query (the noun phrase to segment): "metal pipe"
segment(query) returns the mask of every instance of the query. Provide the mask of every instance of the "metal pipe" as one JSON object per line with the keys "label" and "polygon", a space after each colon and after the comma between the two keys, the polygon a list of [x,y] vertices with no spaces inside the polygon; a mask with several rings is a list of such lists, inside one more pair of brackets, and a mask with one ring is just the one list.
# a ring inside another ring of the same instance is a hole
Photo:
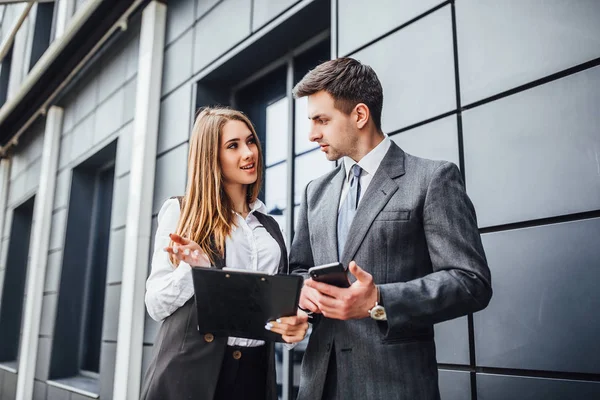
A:
{"label": "metal pipe", "polygon": [[[89,17],[102,0],[89,0],[85,3],[86,11],[77,12],[73,22],[63,36],[52,44],[50,48],[45,52],[29,74],[17,94],[0,109],[0,125],[4,120],[43,73],[50,63],[71,39],[75,33],[80,27]],[[21,127],[5,145],[0,147],[0,158],[6,155],[10,147],[17,144],[20,137],[31,125],[38,117],[46,114],[46,111],[61,92],[77,75],[101,48],[104,44],[114,33],[118,29],[127,30],[127,21],[131,15],[145,0],[136,0],[123,14],[119,20],[113,24],[109,30],[77,65],[46,100],[31,116]]]}
{"label": "metal pipe", "polygon": [[18,31],[27,17],[29,13],[35,2],[36,1],[29,1],[26,6],[21,15],[12,29],[9,35],[2,45],[0,52],[0,64],[4,59],[8,53],[12,45]]}

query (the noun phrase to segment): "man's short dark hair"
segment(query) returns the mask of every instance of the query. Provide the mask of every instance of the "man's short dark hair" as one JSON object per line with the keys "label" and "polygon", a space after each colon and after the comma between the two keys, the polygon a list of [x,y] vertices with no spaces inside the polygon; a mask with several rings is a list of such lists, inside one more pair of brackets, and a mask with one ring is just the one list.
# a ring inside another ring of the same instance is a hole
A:
{"label": "man's short dark hair", "polygon": [[364,103],[369,108],[371,116],[377,130],[381,131],[381,120],[383,101],[383,91],[382,86],[374,70],[369,66],[349,57],[344,57],[325,62],[308,72],[294,88],[293,93],[296,98],[309,96],[323,90],[333,96],[335,108],[349,115],[357,104]]}

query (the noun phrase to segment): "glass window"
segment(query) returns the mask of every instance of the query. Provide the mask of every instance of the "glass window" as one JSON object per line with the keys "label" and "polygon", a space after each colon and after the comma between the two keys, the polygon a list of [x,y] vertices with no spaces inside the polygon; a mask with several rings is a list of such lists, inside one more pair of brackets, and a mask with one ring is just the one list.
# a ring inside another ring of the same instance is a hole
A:
{"label": "glass window", "polygon": [[49,378],[61,383],[77,387],[83,385],[77,378],[85,378],[86,390],[92,393],[99,393],[100,357],[105,324],[114,325],[114,321],[105,321],[104,316],[107,288],[106,284],[115,174],[114,162],[116,154],[116,142],[113,142],[73,169],[59,291]]}
{"label": "glass window", "polygon": [[30,237],[32,229],[34,199],[32,198],[14,209],[11,227],[6,264],[0,307],[0,362],[16,368],[17,364],[23,310],[27,268],[29,259]]}
{"label": "glass window", "polygon": [[266,106],[266,138],[265,149],[266,167],[287,159],[288,139],[288,106],[289,102],[286,96]]}
{"label": "glass window", "polygon": [[308,118],[307,104],[308,100],[306,96],[295,100],[295,154],[300,154],[319,147],[316,143],[310,142],[309,138],[310,128],[310,121]]}
{"label": "glass window", "polygon": [[315,150],[300,156],[296,157],[295,164],[295,176],[294,203],[297,205],[301,203],[305,187],[312,180],[326,173],[335,167],[335,163],[327,160],[326,156],[319,150]]}
{"label": "glass window", "polygon": [[272,167],[267,168],[265,172],[265,204],[269,214],[273,216],[277,221],[281,228],[286,228],[285,220],[287,204],[287,171],[288,163],[284,162]]}

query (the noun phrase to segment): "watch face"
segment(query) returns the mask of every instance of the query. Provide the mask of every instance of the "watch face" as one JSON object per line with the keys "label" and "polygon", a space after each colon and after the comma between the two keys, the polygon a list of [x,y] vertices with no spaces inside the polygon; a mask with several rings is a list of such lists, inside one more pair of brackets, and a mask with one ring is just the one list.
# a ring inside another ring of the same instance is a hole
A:
{"label": "watch face", "polygon": [[386,314],[385,310],[383,306],[378,305],[373,308],[370,313],[372,318],[376,320],[386,320]]}

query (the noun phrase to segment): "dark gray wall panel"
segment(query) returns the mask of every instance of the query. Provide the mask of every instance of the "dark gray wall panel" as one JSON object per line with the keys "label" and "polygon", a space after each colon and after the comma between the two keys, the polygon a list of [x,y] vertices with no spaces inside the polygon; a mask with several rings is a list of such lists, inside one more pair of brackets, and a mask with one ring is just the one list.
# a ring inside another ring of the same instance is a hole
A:
{"label": "dark gray wall panel", "polygon": [[111,233],[107,268],[106,283],[109,284],[119,282],[122,280],[123,263],[124,250],[125,234],[125,228],[117,230],[113,230]]}
{"label": "dark gray wall panel", "polygon": [[33,400],[46,400],[47,390],[47,386],[44,382],[36,381],[38,380],[34,381],[33,396]]}
{"label": "dark gray wall panel", "polygon": [[96,113],[94,117],[93,144],[95,145],[120,129],[124,122],[123,114],[125,105],[125,92],[124,87],[121,87],[96,108]]}
{"label": "dark gray wall panel", "polygon": [[470,361],[469,354],[469,344],[468,323],[466,316],[434,325],[437,360],[439,363],[468,365]]}
{"label": "dark gray wall panel", "polygon": [[338,0],[338,47],[338,52],[340,56],[346,55],[357,48],[405,23],[423,13],[442,3],[440,0],[381,0],[369,2],[368,6],[363,0]]}
{"label": "dark gray wall panel", "polygon": [[161,323],[154,320],[149,316],[147,312],[145,312],[145,320],[144,339],[144,343],[148,343],[153,344],[155,340],[161,325]]}
{"label": "dark gray wall panel", "polygon": [[100,386],[100,399],[113,399],[113,392],[114,374],[116,359],[116,343],[102,343],[101,354],[100,375],[101,373]]}
{"label": "dark gray wall panel", "polygon": [[[169,93],[179,85],[188,80],[192,75],[192,69],[193,59],[192,54],[194,50],[193,39],[194,41],[193,31],[189,30],[175,41],[165,50],[163,63],[162,94]],[[203,52],[203,48],[197,48],[195,52]]]}
{"label": "dark gray wall panel", "polygon": [[55,190],[54,197],[53,209],[55,210],[59,208],[66,207],[68,203],[68,199],[70,186],[71,176],[71,170],[64,170],[58,174],[56,178],[56,186]]}
{"label": "dark gray wall panel", "polygon": [[459,157],[458,143],[457,122],[456,115],[453,115],[392,136],[391,139],[401,147],[406,152],[416,156],[430,159],[450,161],[460,166]]}
{"label": "dark gray wall panel", "polygon": [[116,178],[114,184],[112,209],[111,214],[111,230],[125,226],[127,219],[127,210],[129,194],[130,173],[119,178]]}
{"label": "dark gray wall panel", "polygon": [[133,133],[133,122],[129,122],[129,123],[122,127],[119,133],[117,152],[115,164],[115,177],[119,178],[130,171],[131,165],[131,145]]}
{"label": "dark gray wall panel", "polygon": [[70,400],[70,392],[66,390],[56,387],[48,385],[47,396],[47,400]]}
{"label": "dark gray wall panel", "polygon": [[252,26],[253,32],[260,28],[272,19],[294,4],[298,2],[298,0],[253,0]]}
{"label": "dark gray wall panel", "polygon": [[196,18],[200,18],[204,16],[209,10],[217,4],[223,0],[195,0],[196,2],[196,11],[195,16]]}
{"label": "dark gray wall panel", "polygon": [[600,322],[595,316],[600,308],[600,292],[597,287],[600,280],[600,247],[597,242],[600,235],[600,218],[487,234],[482,237],[493,279],[494,296],[486,309],[474,315],[474,324],[477,366],[589,373],[600,373],[600,344],[598,337]]}
{"label": "dark gray wall panel", "polygon": [[116,342],[118,334],[118,326],[120,305],[121,285],[112,285],[106,286],[103,323],[102,332],[102,341],[114,341]]}
{"label": "dark gray wall panel", "polygon": [[39,338],[38,345],[36,365],[35,374],[35,379],[42,380],[48,379],[52,341],[52,339],[48,338]]}
{"label": "dark gray wall panel", "polygon": [[167,7],[166,35],[165,42],[166,44],[170,43],[193,25],[195,18],[194,19],[195,7],[196,5],[194,0],[169,0]]}
{"label": "dark gray wall panel", "polygon": [[451,10],[449,5],[423,19],[381,40],[353,55],[357,59],[373,67],[383,85],[385,97],[382,120],[383,130],[387,133],[428,119],[456,109],[455,73],[453,54]]}
{"label": "dark gray wall panel", "polygon": [[471,399],[470,378],[470,373],[464,371],[438,370],[439,378],[439,384],[441,399],[444,400],[467,400]]}
{"label": "dark gray wall panel", "polygon": [[72,392],[71,394],[70,392],[70,396],[69,400],[92,400],[92,398],[90,397],[84,396],[77,393]]}
{"label": "dark gray wall panel", "polygon": [[157,153],[162,153],[187,141],[191,134],[192,106],[191,90],[192,86],[187,84],[182,86],[170,94],[161,102],[158,140],[157,145]]}
{"label": "dark gray wall panel", "polygon": [[224,0],[207,14],[194,28],[194,54],[193,71],[198,72],[246,37],[250,34],[251,0]]}
{"label": "dark gray wall panel", "polygon": [[134,120],[135,114],[137,82],[137,76],[126,83],[123,88],[124,92],[124,101],[123,116],[122,123],[123,125]]}
{"label": "dark gray wall panel", "polygon": [[186,143],[157,158],[156,166],[153,201],[153,214],[157,214],[165,201],[172,196],[176,196],[183,195],[185,190],[188,152],[188,144]]}
{"label": "dark gray wall panel", "polygon": [[110,50],[111,54],[106,58],[101,61],[101,66],[99,74],[94,79],[98,86],[97,97],[90,100],[97,105],[102,103],[123,85],[127,71],[128,55],[120,44],[118,47]]}
{"label": "dark gray wall panel", "polygon": [[55,323],[57,300],[58,295],[56,294],[47,294],[43,296],[42,311],[41,319],[40,324],[40,330],[39,334],[47,336],[53,336],[54,332],[54,327]]}
{"label": "dark gray wall panel", "polygon": [[58,290],[60,281],[60,276],[62,264],[62,251],[57,251],[48,255],[45,281],[44,292],[55,292]]}
{"label": "dark gray wall panel", "polygon": [[144,373],[145,373],[149,366],[152,359],[153,353],[153,346],[149,346],[145,345],[143,346],[142,363],[142,377]]}
{"label": "dark gray wall panel", "polygon": [[557,379],[551,379],[485,374],[477,374],[477,392],[478,400],[504,400],[508,399],[515,400],[577,400],[596,399],[600,398],[600,382],[576,381]]}
{"label": "dark gray wall panel", "polygon": [[464,150],[467,188],[477,210],[481,227],[600,209],[600,114],[597,109],[600,102],[600,67],[596,67],[491,103],[463,112]]}
{"label": "dark gray wall panel", "polygon": [[561,0],[530,1],[514,0],[497,1],[462,0],[456,3],[457,25],[462,104],[467,104],[535,80],[600,56],[600,2],[593,0],[567,1]]}
{"label": "dark gray wall panel", "polygon": [[4,378],[2,382],[2,386],[0,392],[2,396],[2,400],[8,400],[16,398],[16,390],[18,375],[7,371],[4,371]]}

